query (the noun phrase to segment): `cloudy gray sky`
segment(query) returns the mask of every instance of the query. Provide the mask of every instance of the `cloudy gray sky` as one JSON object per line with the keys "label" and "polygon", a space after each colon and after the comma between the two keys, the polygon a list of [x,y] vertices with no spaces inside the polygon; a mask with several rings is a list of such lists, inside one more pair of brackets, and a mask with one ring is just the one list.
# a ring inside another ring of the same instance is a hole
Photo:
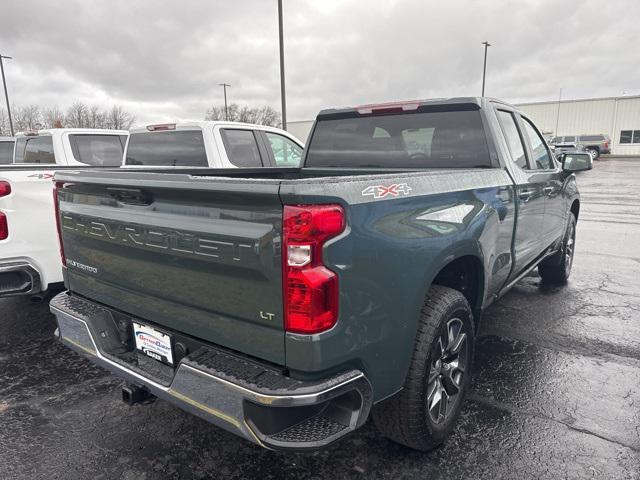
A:
{"label": "cloudy gray sky", "polygon": [[[310,119],[322,108],[392,100],[480,94],[483,40],[490,40],[486,94],[511,101],[556,99],[561,86],[565,98],[576,98],[640,93],[639,43],[640,4],[639,0],[474,0],[470,1],[384,0],[284,0],[288,120]],[[222,102],[221,82],[231,83],[230,101],[253,105],[269,104],[279,109],[278,33],[276,0],[91,1],[3,0],[0,6],[0,53],[15,57],[5,64],[12,104],[68,107],[75,99],[107,106],[117,102],[135,114],[140,123],[202,118],[209,105]]]}

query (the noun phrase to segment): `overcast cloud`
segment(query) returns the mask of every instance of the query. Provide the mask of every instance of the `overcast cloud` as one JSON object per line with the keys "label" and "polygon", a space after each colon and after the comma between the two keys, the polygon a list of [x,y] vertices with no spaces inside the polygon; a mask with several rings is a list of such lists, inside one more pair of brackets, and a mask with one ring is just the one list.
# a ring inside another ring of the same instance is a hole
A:
{"label": "overcast cloud", "polygon": [[[486,94],[513,102],[556,99],[561,86],[565,98],[576,98],[640,93],[640,71],[637,47],[640,42],[640,2],[636,0],[516,1],[494,0],[471,1],[381,0],[284,0],[287,97],[289,121],[311,119],[320,108],[403,99],[479,95],[481,86],[483,40],[490,40]],[[12,104],[68,107],[75,99],[102,105],[121,104],[142,122],[202,119],[209,105],[222,103],[221,81],[230,83],[229,100],[254,106],[268,104],[279,109],[277,0],[193,1],[96,1],[4,0],[0,6],[0,53],[15,57],[4,64]]]}

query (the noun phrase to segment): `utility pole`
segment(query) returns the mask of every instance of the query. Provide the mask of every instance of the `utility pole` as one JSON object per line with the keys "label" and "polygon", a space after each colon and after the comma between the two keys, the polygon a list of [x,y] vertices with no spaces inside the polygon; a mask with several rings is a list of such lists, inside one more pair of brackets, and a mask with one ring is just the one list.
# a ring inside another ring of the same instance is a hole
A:
{"label": "utility pole", "polygon": [[0,68],[3,84],[6,103],[9,121],[10,127],[11,136],[14,136],[14,132],[11,113],[7,88],[4,71],[3,63],[3,59],[12,59],[12,57],[6,56],[0,54]]}
{"label": "utility pole", "polygon": [[225,121],[228,121],[228,114],[227,95],[227,87],[228,87],[232,86],[230,84],[222,83],[218,85],[221,86],[223,86],[224,94],[225,117]]}
{"label": "utility pole", "polygon": [[280,65],[281,94],[282,124],[282,129],[286,130],[287,126],[286,113],[285,81],[284,58],[283,22],[282,7],[282,0],[278,0],[278,9],[279,31],[279,43]]}
{"label": "utility pole", "polygon": [[558,102],[557,115],[554,136],[558,137],[558,132],[559,120],[561,103],[562,93],[562,88],[560,88],[559,93]]}
{"label": "utility pole", "polygon": [[484,46],[484,62],[483,67],[482,88],[482,95],[480,96],[484,97],[485,93],[485,81],[486,73],[487,55],[488,47],[492,45],[487,41],[481,42]]}

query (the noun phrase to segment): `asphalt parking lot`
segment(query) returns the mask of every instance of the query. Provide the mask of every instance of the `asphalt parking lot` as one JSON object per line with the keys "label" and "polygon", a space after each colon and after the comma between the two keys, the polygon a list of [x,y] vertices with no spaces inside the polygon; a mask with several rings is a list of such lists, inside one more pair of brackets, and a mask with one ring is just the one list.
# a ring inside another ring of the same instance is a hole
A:
{"label": "asphalt parking lot", "polygon": [[24,298],[0,300],[0,479],[85,479],[296,478],[300,479],[341,478],[640,478],[640,241],[640,159],[602,159],[588,172],[578,175],[583,204],[578,225],[577,248],[572,279],[567,287],[546,288],[537,276],[528,277],[486,313],[478,344],[472,389],[456,431],[444,447],[426,454],[409,450],[381,438],[371,424],[328,449],[310,454],[289,454],[265,451],[160,401],[129,407],[120,401],[119,381],[54,341],[55,324],[46,304],[34,304]]}

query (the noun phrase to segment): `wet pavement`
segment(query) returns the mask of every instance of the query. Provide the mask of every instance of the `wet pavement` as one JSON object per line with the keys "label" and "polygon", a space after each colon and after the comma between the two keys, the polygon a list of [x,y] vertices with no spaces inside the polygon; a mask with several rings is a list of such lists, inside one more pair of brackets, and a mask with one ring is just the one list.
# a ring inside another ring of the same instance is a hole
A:
{"label": "wet pavement", "polygon": [[263,479],[416,478],[567,478],[640,479],[640,231],[640,160],[601,160],[591,172],[580,173],[578,180],[583,199],[577,234],[577,253],[569,286],[551,289],[540,284],[539,276],[527,277],[486,313],[477,348],[472,389],[455,432],[445,446],[427,454],[409,450],[381,438],[370,424],[328,449],[310,454],[290,454],[265,451],[161,401],[129,408],[119,400],[119,381],[53,341],[54,321],[45,304],[32,304],[26,299],[0,299],[0,479],[122,479],[259,478]]}

